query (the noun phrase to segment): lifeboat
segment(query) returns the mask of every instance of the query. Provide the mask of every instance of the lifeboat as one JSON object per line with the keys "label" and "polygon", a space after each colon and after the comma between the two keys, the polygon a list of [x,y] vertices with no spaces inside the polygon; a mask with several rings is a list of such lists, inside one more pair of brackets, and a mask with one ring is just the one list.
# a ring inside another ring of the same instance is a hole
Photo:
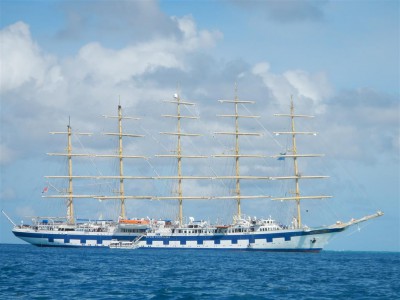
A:
{"label": "lifeboat", "polygon": [[226,229],[230,227],[229,225],[217,225],[216,228],[221,229]]}
{"label": "lifeboat", "polygon": [[122,219],[120,220],[119,221],[119,227],[123,228],[136,229],[144,229],[149,228],[150,224],[150,222],[149,220],[139,219]]}
{"label": "lifeboat", "polygon": [[118,222],[121,224],[133,224],[148,225],[150,222],[147,220],[130,219],[123,219]]}

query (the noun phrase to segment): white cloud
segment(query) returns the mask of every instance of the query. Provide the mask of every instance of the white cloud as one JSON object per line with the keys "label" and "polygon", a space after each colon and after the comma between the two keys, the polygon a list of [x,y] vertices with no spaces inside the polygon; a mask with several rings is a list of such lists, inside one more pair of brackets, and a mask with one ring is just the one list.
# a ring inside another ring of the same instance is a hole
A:
{"label": "white cloud", "polygon": [[190,16],[186,16],[182,18],[178,18],[174,17],[173,20],[175,20],[178,24],[179,29],[180,29],[183,34],[185,39],[190,39],[188,38],[196,37],[197,32],[196,25],[194,22],[192,17]]}
{"label": "white cloud", "polygon": [[140,76],[147,73],[151,73],[160,68],[180,70],[184,71],[186,68],[186,56],[198,51],[214,46],[216,42],[221,36],[220,32],[197,31],[195,23],[191,17],[187,16],[182,18],[172,18],[176,23],[177,28],[182,32],[183,39],[177,39],[174,37],[167,38],[161,37],[145,41],[116,50],[107,48],[96,42],[87,44],[80,49],[78,55],[66,61],[64,68],[70,73],[71,79],[80,80],[90,80],[96,83],[101,84],[105,82],[109,85],[114,85],[124,81],[128,81],[135,77]]}
{"label": "white cloud", "polygon": [[282,104],[287,104],[291,95],[296,99],[306,99],[311,100],[314,105],[315,112],[322,112],[324,109],[323,101],[333,96],[333,90],[325,74],[322,72],[311,74],[303,70],[289,70],[281,74],[275,74],[270,71],[270,65],[266,62],[262,62],[255,65],[252,70],[252,73],[260,77],[265,85],[269,89],[276,100]]}
{"label": "white cloud", "polygon": [[[42,85],[44,81],[49,68],[51,67],[51,58],[43,55],[38,47],[31,37],[28,25],[22,22],[18,22],[7,27],[0,31],[0,39],[2,44],[0,57],[1,61],[0,80],[0,93],[20,87],[23,84],[32,81],[38,86]],[[51,75],[57,79],[57,75],[55,70],[51,71]]]}
{"label": "white cloud", "polygon": [[[24,155],[24,149],[37,150],[49,140],[46,134],[49,124],[53,129],[64,128],[70,114],[75,129],[80,127],[83,131],[97,129],[92,120],[86,116],[88,111],[92,117],[104,114],[117,104],[119,94],[124,106],[134,106],[139,103],[142,108],[147,101],[161,101],[174,90],[175,85],[165,88],[161,85],[152,83],[157,70],[171,70],[185,73],[190,65],[190,57],[203,49],[211,48],[220,37],[219,32],[197,31],[194,21],[191,17],[173,18],[173,23],[182,34],[180,39],[175,36],[152,38],[146,41],[116,49],[108,48],[99,43],[95,42],[84,45],[75,56],[58,59],[42,51],[32,38],[28,24],[18,22],[1,30],[1,40],[4,46],[1,55],[1,75],[2,127],[1,137],[4,141],[6,136],[10,143],[1,147],[1,164],[8,163]],[[9,117],[9,112],[13,112],[13,117]],[[159,105],[152,110],[159,110]]]}
{"label": "white cloud", "polygon": [[[134,116],[143,111],[151,121],[148,125],[153,126],[163,107],[151,103],[162,100],[173,93],[180,77],[188,77],[193,90],[188,92],[186,85],[183,87],[189,99],[199,94],[207,100],[202,104],[201,111],[214,114],[221,107],[213,108],[216,97],[229,97],[234,90],[232,78],[238,78],[241,83],[251,84],[251,99],[265,99],[265,86],[269,92],[269,99],[262,106],[263,113],[287,112],[290,95],[295,97],[297,111],[313,114],[324,112],[327,105],[337,119],[344,115],[341,127],[329,128],[329,124],[320,121],[318,131],[326,131],[334,137],[337,152],[354,138],[358,124],[363,123],[372,135],[374,145],[379,148],[389,147],[398,149],[398,140],[393,132],[380,135],[376,123],[380,120],[390,127],[396,120],[397,116],[391,105],[387,108],[367,104],[358,109],[357,118],[351,118],[346,109],[347,103],[328,102],[334,96],[334,92],[325,73],[310,73],[303,70],[289,70],[283,73],[273,73],[269,63],[261,62],[251,67],[247,64],[240,64],[240,68],[232,68],[231,64],[217,64],[211,58],[204,64],[205,68],[198,72],[193,56],[213,45],[220,37],[219,32],[198,31],[192,17],[188,16],[180,19],[173,17],[177,27],[182,33],[182,39],[161,37],[117,49],[110,49],[99,43],[90,43],[83,46],[75,56],[57,60],[42,52],[32,39],[27,25],[20,22],[5,28],[1,33],[8,50],[3,52],[1,57],[4,61],[9,62],[11,58],[21,63],[7,63],[4,70],[2,81],[3,100],[12,98],[17,100],[14,106],[4,105],[3,111],[15,111],[15,118],[3,118],[2,127],[8,129],[1,136],[13,133],[13,138],[9,144],[1,146],[1,164],[9,163],[23,153],[21,145],[31,144],[30,148],[41,147],[47,139],[45,130],[50,124],[54,129],[63,128],[71,114],[74,127],[90,131],[98,130],[94,116],[99,116],[114,108],[120,94],[123,106],[135,107]],[[350,157],[358,156],[363,153],[358,147],[364,143],[357,142],[344,155]],[[207,121],[208,131],[212,132],[211,125],[222,122],[207,116],[200,116]],[[350,135],[339,135],[343,127]],[[239,84],[239,94],[243,94],[242,88]],[[227,68],[231,77],[226,79]],[[17,72],[20,67],[25,68],[23,72]],[[146,112],[147,108],[152,111],[151,116]],[[89,111],[93,119],[86,117]],[[374,121],[369,117],[375,113]],[[349,101],[355,95],[348,95]],[[274,103],[280,106],[272,109]],[[358,99],[365,96],[356,95]],[[203,125],[196,125],[204,129]]]}
{"label": "white cloud", "polygon": [[218,31],[211,32],[206,30],[198,31],[195,22],[191,16],[184,16],[183,18],[179,18],[173,17],[172,19],[178,23],[178,27],[183,34],[183,38],[182,43],[180,46],[187,50],[198,50],[198,48],[203,48],[214,47],[217,40],[222,38],[222,33]]}
{"label": "white cloud", "polygon": [[107,49],[97,43],[90,43],[81,48],[77,56],[70,61],[71,65],[67,67],[77,76],[77,80],[91,79],[100,84],[104,81],[112,85],[124,81],[128,80],[135,76],[139,76],[147,72],[150,72],[156,68],[160,67],[181,69],[184,67],[177,57],[179,53],[175,53],[176,45],[167,41],[156,41],[135,46],[127,47],[119,50]]}
{"label": "white cloud", "polygon": [[332,95],[332,89],[327,78],[325,74],[321,72],[314,74],[309,74],[308,72],[301,70],[290,70],[282,74],[287,80],[296,90],[298,95],[312,99],[316,103],[318,103],[325,99],[329,99]]}
{"label": "white cloud", "polygon": [[158,68],[185,70],[185,56],[203,49],[215,46],[216,41],[222,37],[221,32],[198,31],[192,17],[187,16],[182,18],[172,18],[177,28],[182,34],[182,40],[174,37],[159,37],[144,41],[132,46],[127,46],[117,50],[104,47],[100,43],[94,42],[84,45],[79,51],[77,55],[66,60],[60,64],[52,57],[44,53],[32,39],[28,25],[22,22],[18,22],[3,29],[0,33],[2,43],[1,64],[1,81],[0,92],[4,92],[18,88],[25,83],[32,81],[36,86],[46,89],[59,88],[58,84],[62,84],[63,80],[70,81],[88,80],[100,84],[107,82],[112,85],[129,80],[133,77],[152,72]]}
{"label": "white cloud", "polygon": [[326,105],[328,109],[324,119],[321,123],[331,141],[336,141],[328,148],[333,156],[348,159],[362,161],[368,164],[377,162],[379,160],[386,159],[398,162],[399,158],[399,151],[398,140],[400,127],[399,122],[398,100],[394,97],[383,93],[379,93],[366,89],[358,89],[360,90],[338,92]]}
{"label": "white cloud", "polygon": [[294,93],[294,89],[287,80],[281,75],[272,74],[270,71],[270,66],[267,62],[262,62],[255,65],[252,70],[253,74],[259,76],[263,81],[265,85],[271,92],[275,99],[282,103],[287,103],[290,95]]}

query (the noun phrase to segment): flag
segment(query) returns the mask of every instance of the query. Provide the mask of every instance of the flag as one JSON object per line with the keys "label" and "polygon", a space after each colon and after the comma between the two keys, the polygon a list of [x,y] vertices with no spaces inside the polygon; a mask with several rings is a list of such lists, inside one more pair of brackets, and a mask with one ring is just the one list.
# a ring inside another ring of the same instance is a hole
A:
{"label": "flag", "polygon": [[[284,161],[285,159],[285,157],[280,156],[280,158],[279,156],[277,160],[279,160]],[[280,155],[286,155],[286,153],[280,153]]]}
{"label": "flag", "polygon": [[46,187],[48,186],[44,187],[42,193],[44,193],[48,192],[48,187]]}

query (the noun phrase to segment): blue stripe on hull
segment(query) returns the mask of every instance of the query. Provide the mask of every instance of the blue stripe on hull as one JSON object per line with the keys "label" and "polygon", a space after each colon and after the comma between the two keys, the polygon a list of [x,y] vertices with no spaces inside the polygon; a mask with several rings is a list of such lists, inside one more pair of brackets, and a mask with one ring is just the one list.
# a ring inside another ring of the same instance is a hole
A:
{"label": "blue stripe on hull", "polygon": [[255,243],[255,239],[260,240],[265,239],[268,243],[272,243],[273,239],[280,238],[284,238],[285,241],[290,241],[292,237],[296,237],[303,236],[323,234],[331,233],[340,232],[344,230],[344,228],[334,228],[332,229],[328,229],[314,230],[305,232],[305,231],[286,232],[263,234],[256,234],[234,235],[225,235],[203,236],[168,236],[164,237],[160,236],[148,236],[144,238],[147,245],[151,245],[153,241],[163,241],[167,240],[171,242],[179,241],[181,244],[185,244],[189,241],[197,241],[198,244],[202,244],[206,241],[214,241],[215,244],[220,244],[221,241],[231,241],[232,244],[237,244],[239,240],[245,240],[251,243]]}

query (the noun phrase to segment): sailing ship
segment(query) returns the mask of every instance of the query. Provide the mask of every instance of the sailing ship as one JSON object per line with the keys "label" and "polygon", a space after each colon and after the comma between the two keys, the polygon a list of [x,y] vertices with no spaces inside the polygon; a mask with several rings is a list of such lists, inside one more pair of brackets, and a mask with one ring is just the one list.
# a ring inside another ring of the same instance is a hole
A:
{"label": "sailing ship", "polygon": [[[105,134],[118,137],[118,153],[107,155],[79,154],[72,151],[71,135],[89,135],[89,133],[73,132],[69,124],[66,132],[52,132],[52,134],[62,134],[67,136],[67,153],[49,153],[49,155],[68,157],[68,176],[48,176],[48,178],[63,178],[68,180],[68,188],[66,193],[47,196],[66,199],[67,209],[66,217],[34,217],[31,225],[14,225],[13,232],[15,236],[36,246],[57,247],[120,247],[127,245],[144,249],[162,248],[191,249],[221,249],[319,252],[337,234],[354,225],[384,215],[381,211],[365,217],[344,222],[338,221],[330,226],[310,227],[303,224],[301,205],[303,201],[331,198],[326,195],[305,195],[300,192],[300,182],[305,179],[320,179],[328,176],[309,176],[300,174],[298,160],[305,158],[323,156],[319,154],[302,154],[297,151],[296,138],[300,135],[314,135],[314,132],[296,131],[295,120],[301,118],[305,119],[313,117],[295,113],[292,99],[289,113],[276,115],[290,120],[290,131],[275,132],[276,135],[289,135],[291,139],[291,148],[272,158],[292,160],[294,174],[280,177],[264,176],[245,176],[240,173],[240,164],[244,158],[258,158],[266,156],[241,153],[239,145],[241,136],[258,136],[258,133],[240,131],[239,120],[245,118],[252,119],[258,116],[240,114],[239,107],[255,102],[240,100],[236,94],[233,100],[218,100],[223,104],[233,105],[234,113],[218,116],[234,120],[234,130],[214,133],[220,135],[229,135],[235,139],[233,154],[224,154],[214,155],[215,158],[222,157],[233,160],[235,165],[235,174],[230,176],[187,176],[182,174],[182,160],[207,158],[200,155],[187,155],[182,153],[182,138],[198,136],[198,134],[184,132],[181,124],[183,120],[198,118],[182,114],[182,107],[194,106],[194,103],[185,101],[177,94],[168,102],[176,106],[176,114],[163,116],[177,120],[176,132],[162,132],[162,134],[176,137],[176,149],[173,154],[161,154],[156,157],[168,157],[177,161],[177,176],[159,176],[148,177],[128,176],[124,174],[124,159],[146,159],[146,157],[127,155],[123,152],[123,137],[142,137],[123,132],[122,120],[133,118],[123,115],[121,105],[118,106],[118,115],[109,117],[118,120],[118,132]],[[198,221],[191,217],[186,222],[183,213],[183,204],[187,201],[217,201],[232,199],[236,202],[236,211],[230,223],[212,223],[204,220]],[[178,206],[178,213],[175,220],[163,220],[151,218],[128,218],[125,207],[126,201],[131,199],[152,200],[175,200]],[[261,199],[268,201],[291,202],[295,207],[295,213],[292,217],[292,221],[285,224],[270,217],[266,218],[246,217],[242,212],[242,202],[249,199]],[[101,200],[119,201],[120,209],[118,220],[90,220],[80,221],[74,216],[74,200],[78,198],[95,198]],[[119,161],[119,176],[77,176],[72,173],[72,159],[79,156],[114,157]],[[177,181],[177,190],[175,195],[166,196],[146,195],[125,195],[125,183],[127,179],[155,180],[164,179]],[[184,195],[182,186],[185,179],[230,181],[235,181],[234,195],[216,196],[194,196]],[[241,188],[242,183],[249,180],[288,180],[294,183],[294,189],[289,197],[272,197],[268,195],[243,195]],[[74,195],[73,180],[95,178],[120,181],[117,195],[108,196],[100,195]]]}

